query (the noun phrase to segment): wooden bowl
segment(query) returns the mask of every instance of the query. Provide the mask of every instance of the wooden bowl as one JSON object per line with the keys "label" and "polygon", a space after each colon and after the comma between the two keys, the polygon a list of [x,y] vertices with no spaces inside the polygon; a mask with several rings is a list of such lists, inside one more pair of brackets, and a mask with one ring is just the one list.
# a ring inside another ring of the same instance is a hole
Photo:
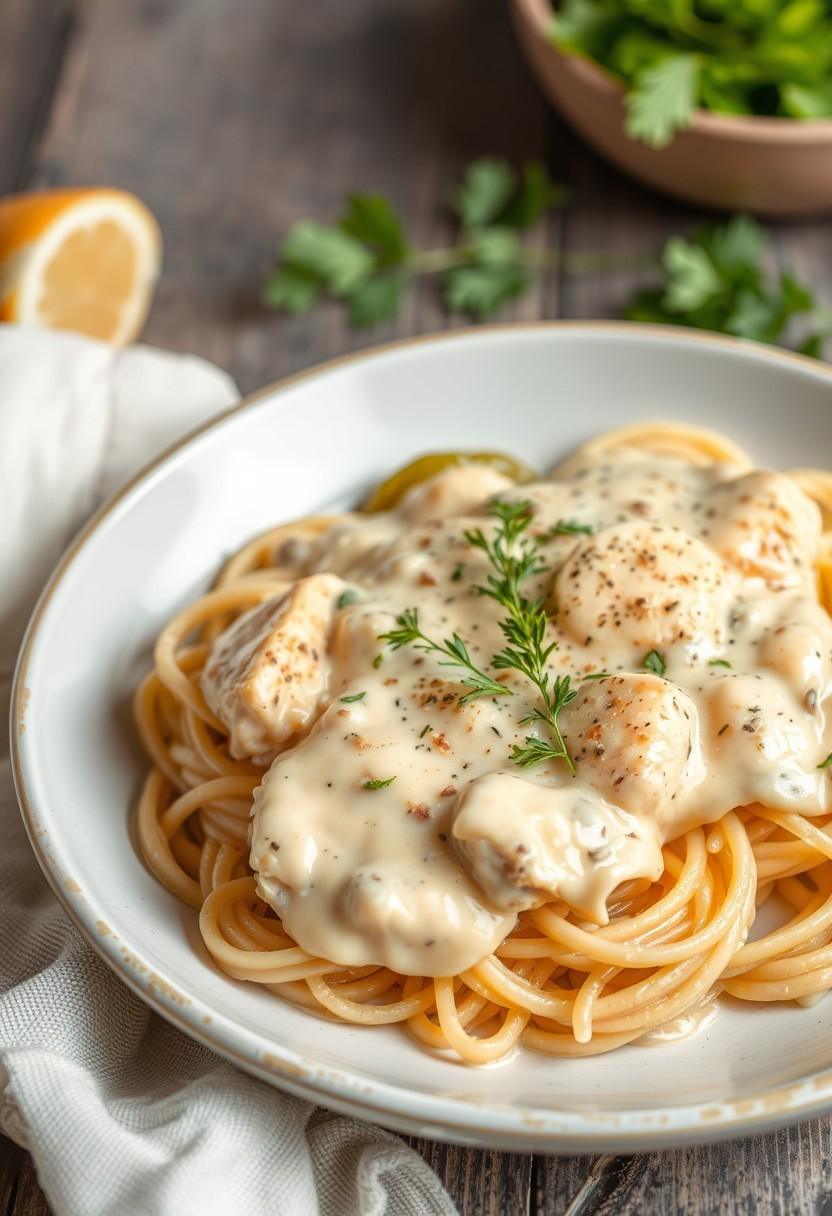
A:
{"label": "wooden bowl", "polygon": [[690,127],[678,133],[669,145],[657,150],[626,136],[624,89],[612,75],[590,60],[560,52],[551,40],[552,10],[550,0],[513,0],[515,23],[524,50],[543,89],[569,122],[591,145],[621,169],[650,186],[687,201],[708,207],[765,214],[807,214],[832,210],[832,121],[728,116],[697,109]]}

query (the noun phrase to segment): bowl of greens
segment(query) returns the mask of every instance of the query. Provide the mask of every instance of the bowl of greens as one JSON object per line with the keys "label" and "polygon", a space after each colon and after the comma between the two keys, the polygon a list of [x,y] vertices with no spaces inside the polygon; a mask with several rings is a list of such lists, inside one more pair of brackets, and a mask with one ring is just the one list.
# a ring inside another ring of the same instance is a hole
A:
{"label": "bowl of greens", "polygon": [[585,139],[620,168],[656,188],[701,205],[771,214],[798,214],[832,210],[832,3],[826,0],[590,0],[513,0],[517,29],[535,73],[548,96]]}

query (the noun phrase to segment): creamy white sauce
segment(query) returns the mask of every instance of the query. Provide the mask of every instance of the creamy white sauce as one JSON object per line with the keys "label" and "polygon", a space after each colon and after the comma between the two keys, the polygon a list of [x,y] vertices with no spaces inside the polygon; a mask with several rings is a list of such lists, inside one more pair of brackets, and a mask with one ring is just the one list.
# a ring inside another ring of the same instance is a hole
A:
{"label": "creamy white sauce", "polygon": [[[811,815],[828,810],[830,772],[817,767],[831,749],[826,709],[832,681],[832,623],[815,598],[813,566],[820,533],[819,510],[785,475],[693,466],[624,450],[570,470],[568,478],[519,487],[483,467],[454,468],[412,491],[396,513],[345,518],[305,549],[292,602],[263,615],[290,637],[311,639],[302,604],[315,603],[315,661],[305,662],[287,688],[273,672],[264,685],[262,658],[277,640],[267,623],[258,647],[245,623],[235,626],[249,648],[229,684],[234,636],[218,640],[226,682],[206,676],[205,693],[238,742],[259,739],[264,753],[279,751],[255,797],[250,857],[260,891],[304,949],[345,965],[383,963],[404,974],[457,974],[491,952],[511,929],[520,910],[556,898],[593,923],[605,923],[607,898],[620,881],[661,873],[661,843],[753,801]],[[502,645],[499,605],[473,590],[489,573],[487,558],[464,539],[467,528],[494,529],[486,501],[494,494],[533,503],[532,533],[544,537],[562,519],[593,527],[593,534],[551,536],[540,543],[547,570],[527,582],[527,595],[545,599],[550,616],[551,672],[571,675],[579,695],[560,717],[576,774],[562,760],[522,771],[509,760],[510,749],[539,727],[519,723],[538,704],[534,688],[515,671],[502,675],[515,694],[459,705],[463,689],[454,669],[410,645],[395,652],[378,640],[404,609],[417,606],[423,632],[440,641],[458,632],[481,668]],[[663,677],[643,670],[645,654],[658,649],[667,666]],[[384,788],[366,789],[366,782],[392,779]],[[585,675],[604,671],[609,678],[583,681]]]}

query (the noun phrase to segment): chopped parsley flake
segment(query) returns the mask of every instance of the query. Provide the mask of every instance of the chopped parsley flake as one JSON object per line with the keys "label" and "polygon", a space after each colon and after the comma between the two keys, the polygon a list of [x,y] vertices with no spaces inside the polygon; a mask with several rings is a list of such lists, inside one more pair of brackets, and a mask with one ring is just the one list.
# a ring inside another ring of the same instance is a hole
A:
{"label": "chopped parsley flake", "polygon": [[548,539],[560,535],[580,535],[578,534],[592,535],[594,531],[593,526],[584,524],[573,520],[559,520],[552,528],[548,534]]}
{"label": "chopped parsley flake", "polygon": [[343,703],[352,703],[360,701],[364,699],[366,695],[366,691],[362,691],[357,693],[341,697],[340,700]]}
{"label": "chopped parsley flake", "polygon": [[656,650],[652,648],[645,656],[643,662],[644,669],[660,677],[665,675],[666,669],[666,664],[662,655]]}
{"label": "chopped parsley flake", "polygon": [[385,779],[373,779],[366,781],[363,785],[364,789],[373,791],[389,787],[396,779],[395,775]]}
{"label": "chopped parsley flake", "polygon": [[336,602],[336,608],[340,610],[359,600],[359,592],[352,588],[347,588],[341,593]]}

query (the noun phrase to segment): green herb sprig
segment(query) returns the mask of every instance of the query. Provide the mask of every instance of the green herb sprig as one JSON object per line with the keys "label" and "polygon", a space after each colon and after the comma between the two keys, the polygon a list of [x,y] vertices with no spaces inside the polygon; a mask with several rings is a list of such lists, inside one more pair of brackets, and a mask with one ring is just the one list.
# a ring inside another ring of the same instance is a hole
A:
{"label": "green herb sprig", "polygon": [[442,642],[435,642],[423,633],[420,627],[417,608],[408,608],[396,618],[397,628],[379,636],[379,640],[387,642],[394,651],[406,645],[446,656],[438,662],[440,666],[457,668],[462,672],[461,681],[470,689],[460,700],[461,705],[487,695],[494,696],[512,695],[512,690],[493,679],[475,665],[463,641],[456,633]]}
{"label": "green herb sprig", "polygon": [[547,211],[565,205],[567,188],[554,182],[541,162],[529,162],[520,173],[498,157],[472,162],[451,197],[451,208],[457,224],[456,240],[447,247],[426,250],[415,247],[389,200],[380,194],[350,193],[343,212],[335,226],[304,219],[294,225],[280,246],[277,265],[263,287],[263,301],[268,307],[298,315],[308,312],[322,296],[344,302],[351,325],[364,328],[395,317],[407,289],[420,277],[438,276],[446,308],[481,320],[527,290],[534,278],[547,271],[591,272],[622,260],[590,254],[535,248],[523,243],[521,235],[535,225]]}
{"label": "green herb sprig", "polygon": [[[528,734],[523,745],[512,747],[511,759],[523,768],[548,760],[563,759],[573,773],[575,769],[560,729],[559,714],[577,695],[567,674],[551,680],[546,665],[557,644],[545,645],[547,618],[542,601],[529,599],[523,595],[520,584],[526,579],[545,570],[535,539],[525,534],[533,518],[530,503],[496,501],[491,504],[489,513],[499,521],[494,536],[489,539],[480,528],[465,532],[468,543],[486,553],[492,568],[484,583],[474,587],[478,593],[493,599],[506,609],[508,615],[499,623],[507,644],[490,660],[496,670],[517,670],[538,689],[542,704],[521,720],[521,724],[541,722],[549,729],[548,739]],[[461,667],[464,671],[463,680],[471,689],[459,702],[464,703],[497,690],[502,694],[510,694],[512,690],[498,683],[472,664],[464,643],[456,634],[441,643],[434,642],[420,630],[417,609],[408,609],[396,619],[398,628],[380,636],[395,649],[408,644],[448,656],[440,665]]]}
{"label": "green herb sprig", "polygon": [[529,767],[545,760],[564,759],[573,773],[574,766],[560,731],[558,714],[578,695],[571,687],[570,676],[558,676],[552,683],[545,665],[558,644],[544,645],[547,617],[541,600],[531,601],[522,594],[520,587],[522,581],[546,568],[539,555],[536,542],[527,536],[520,539],[533,519],[529,502],[504,503],[498,500],[491,505],[490,513],[500,521],[492,541],[479,529],[466,532],[465,536],[469,543],[485,552],[496,573],[487,575],[486,584],[475,587],[479,593],[491,597],[507,610],[508,616],[499,622],[507,645],[492,657],[492,665],[499,670],[517,670],[536,686],[544,706],[535,708],[521,723],[540,722],[548,726],[550,738],[527,736],[524,745],[514,745],[511,754],[512,760],[522,767]]}
{"label": "green herb sprig", "polygon": [[395,782],[396,778],[395,775],[385,779],[372,779],[363,783],[363,787],[365,790],[374,791],[386,788],[390,786]]}
{"label": "green herb sprig", "polygon": [[832,329],[832,313],[819,306],[811,289],[788,272],[772,273],[767,264],[767,233],[749,217],[739,215],[724,225],[700,228],[690,239],[675,235],[665,244],[661,260],[662,283],[657,287],[635,293],[624,314],[632,320],[675,324],[698,329],[721,332],[766,343],[788,344],[795,320],[802,321],[804,331],[792,345],[809,356],[820,356],[824,341]]}
{"label": "green herb sprig", "polygon": [[553,18],[552,35],[560,49],[593,59],[622,80],[627,89],[627,131],[632,138],[661,148],[690,123],[697,106],[728,114],[752,114],[812,120],[832,116],[832,28],[827,4],[812,0],[766,0],[762,3],[744,3],[739,0],[680,0],[671,4],[663,0],[563,0]]}
{"label": "green herb sprig", "polygon": [[[490,316],[550,271],[593,274],[627,265],[653,271],[659,282],[634,294],[623,312],[631,320],[674,324],[797,347],[801,352],[818,357],[832,329],[832,312],[819,306],[811,289],[790,272],[773,273],[768,262],[765,230],[745,216],[699,229],[689,237],[671,236],[658,256],[645,257],[540,249],[523,243],[520,236],[552,207],[563,205],[566,194],[535,161],[519,173],[497,158],[487,158],[470,165],[452,199],[458,230],[456,242],[445,248],[426,250],[413,246],[387,198],[373,194],[350,194],[340,221],[332,227],[308,219],[295,224],[280,247],[278,264],[265,284],[263,296],[266,306],[300,316],[325,297],[342,303],[352,324],[363,328],[395,317],[407,291],[420,277],[439,278],[446,307],[480,319]],[[350,588],[341,595],[339,607],[354,601],[358,594]]]}

